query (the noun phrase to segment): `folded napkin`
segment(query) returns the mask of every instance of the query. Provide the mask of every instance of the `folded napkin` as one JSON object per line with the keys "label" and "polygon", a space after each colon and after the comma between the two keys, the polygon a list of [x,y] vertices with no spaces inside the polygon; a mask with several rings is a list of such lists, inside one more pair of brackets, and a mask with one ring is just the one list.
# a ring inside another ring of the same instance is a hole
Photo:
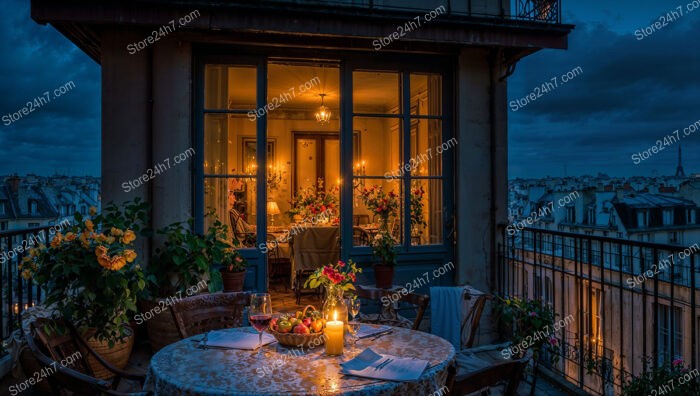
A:
{"label": "folded napkin", "polygon": [[[341,373],[356,376],[376,379],[396,381],[414,381],[418,380],[429,363],[428,361],[414,358],[405,358],[384,354],[377,354],[369,348],[367,348],[353,359],[349,361],[341,363]],[[389,359],[391,359],[387,365],[386,361]],[[379,369],[376,368],[379,366],[384,366]]]}
{"label": "folded napkin", "polygon": [[357,333],[357,337],[361,339],[371,337],[371,336],[391,330],[391,326],[383,326],[385,325],[378,326],[362,324],[359,329]]}
{"label": "folded napkin", "polygon": [[[252,333],[237,331],[224,331],[213,331],[209,333],[206,343],[206,347],[252,350],[256,349],[259,344],[259,337],[257,333]],[[265,345],[274,342],[275,338],[271,335],[263,332],[262,343]]]}

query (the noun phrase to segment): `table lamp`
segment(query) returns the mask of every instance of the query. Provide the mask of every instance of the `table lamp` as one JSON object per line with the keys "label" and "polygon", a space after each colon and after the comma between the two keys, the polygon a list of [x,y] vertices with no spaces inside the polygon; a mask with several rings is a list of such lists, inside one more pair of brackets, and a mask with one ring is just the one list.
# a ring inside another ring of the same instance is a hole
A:
{"label": "table lamp", "polygon": [[274,217],[275,215],[280,214],[280,210],[276,201],[268,201],[267,204],[267,214],[271,216],[271,226],[274,226]]}

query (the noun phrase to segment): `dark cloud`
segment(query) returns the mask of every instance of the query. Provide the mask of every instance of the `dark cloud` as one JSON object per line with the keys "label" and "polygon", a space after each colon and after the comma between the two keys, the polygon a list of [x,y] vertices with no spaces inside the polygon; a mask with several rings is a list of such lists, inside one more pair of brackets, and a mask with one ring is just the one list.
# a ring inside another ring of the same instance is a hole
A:
{"label": "dark cloud", "polygon": [[[585,6],[578,3],[574,17],[577,27],[571,35],[567,51],[544,50],[527,58],[519,64],[516,74],[510,79],[509,101],[524,97],[553,77],[559,78],[559,87],[524,107],[509,113],[509,164],[512,177],[539,177],[549,175],[563,175],[565,168],[569,175],[603,172],[614,175],[674,174],[677,160],[677,143],[638,165],[632,164],[631,155],[652,146],[657,140],[700,119],[700,42],[700,10],[687,14],[648,37],[638,41],[633,32],[652,23],[677,5],[662,5],[664,11],[648,8],[639,9],[629,8],[630,13],[612,13],[595,4]],[[686,172],[700,172],[700,132],[681,139]],[[580,65],[584,73],[563,85],[560,76]]]}
{"label": "dark cloud", "polygon": [[[0,117],[19,111],[31,101],[48,91],[52,101],[35,108],[32,112],[8,126],[0,120],[0,159],[0,175],[14,173],[24,174],[28,173],[49,174],[58,173],[100,175],[100,70],[98,65],[52,27],[39,25],[30,18],[29,1],[21,0],[5,1],[5,10],[0,16],[0,53],[5,54],[0,59],[0,84],[3,93],[0,97]],[[72,89],[59,97],[53,99],[53,91],[71,81],[75,84]]]}

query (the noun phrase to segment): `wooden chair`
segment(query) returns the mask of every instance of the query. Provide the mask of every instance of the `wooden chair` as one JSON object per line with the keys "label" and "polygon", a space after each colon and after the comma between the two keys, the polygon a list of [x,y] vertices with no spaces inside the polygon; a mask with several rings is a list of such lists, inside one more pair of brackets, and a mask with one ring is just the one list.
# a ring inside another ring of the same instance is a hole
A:
{"label": "wooden chair", "polygon": [[353,228],[353,246],[369,246],[370,240],[370,234],[361,227],[355,226]]}
{"label": "wooden chair", "polygon": [[231,208],[229,212],[229,219],[231,224],[231,228],[235,239],[237,239],[241,243],[243,247],[247,247],[254,246],[256,241],[256,236],[255,227],[247,223],[236,209]]}
{"label": "wooden chair", "polygon": [[[403,294],[396,291],[377,289],[368,289],[358,285],[356,288],[356,293],[359,298],[366,300],[375,301],[380,311],[376,316],[362,315],[360,321],[367,323],[382,324],[400,327],[410,328],[413,330],[418,330],[426,310],[430,302],[430,296],[414,293]],[[412,323],[406,319],[401,317],[399,312],[405,310],[414,310],[416,317]],[[398,304],[404,303],[410,305],[407,307],[394,308],[392,303],[388,304],[384,304],[386,300],[391,301],[396,300]],[[383,300],[382,297],[388,298]]]}
{"label": "wooden chair", "polygon": [[487,301],[493,299],[491,295],[480,293],[470,293],[469,291],[465,291],[465,300],[475,299],[469,311],[463,320],[461,326],[461,334],[466,334],[466,340],[463,338],[463,348],[472,348],[474,343],[478,329],[481,317]]}
{"label": "wooden chair", "polygon": [[250,304],[250,292],[233,292],[231,293],[224,293],[204,294],[190,297],[174,303],[170,308],[179,333],[183,339],[213,330],[242,326],[244,307]]}
{"label": "wooden chair", "polygon": [[357,215],[353,215],[353,224],[354,226],[358,226],[369,223],[369,215],[365,214],[361,214]]}
{"label": "wooden chair", "polygon": [[[466,395],[506,382],[503,396],[515,396],[520,382],[522,379],[524,370],[528,363],[530,357],[525,357],[518,360],[511,360],[500,362],[478,370],[469,373],[465,376],[458,378],[456,374],[457,370],[455,366],[450,366],[448,370],[448,375],[446,383],[449,395]],[[488,394],[488,392],[483,390],[482,395]]]}
{"label": "wooden chair", "polygon": [[[55,323],[48,319],[38,319],[29,324],[30,333],[25,335],[27,345],[34,358],[33,363],[23,352],[22,363],[28,378],[37,370],[44,368],[56,372],[46,378],[53,394],[98,395],[144,395],[148,393],[118,393],[117,389],[122,379],[137,381],[142,388],[145,381],[145,375],[123,371],[113,366],[102,358],[99,354],[90,348],[71,324],[65,324],[68,329],[68,334],[58,334],[54,331],[46,330]],[[88,356],[92,357],[115,376],[109,381],[95,378],[94,373],[87,361]],[[64,367],[61,362],[68,363],[73,362]]]}
{"label": "wooden chair", "polygon": [[268,235],[267,238],[268,242],[267,247],[268,245],[268,282],[279,279],[283,279],[286,292],[289,288],[289,280],[291,276],[291,259],[287,257],[282,257],[280,251],[278,242],[273,235]]}

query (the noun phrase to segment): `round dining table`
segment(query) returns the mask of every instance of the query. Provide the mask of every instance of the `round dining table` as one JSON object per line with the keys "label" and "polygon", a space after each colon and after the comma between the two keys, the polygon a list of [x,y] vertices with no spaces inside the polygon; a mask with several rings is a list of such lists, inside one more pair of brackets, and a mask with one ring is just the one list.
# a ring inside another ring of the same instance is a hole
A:
{"label": "round dining table", "polygon": [[[354,353],[346,344],[343,356],[325,356],[324,345],[311,349],[287,348],[274,342],[263,347],[262,353],[258,356],[258,351],[214,348],[201,349],[196,341],[201,335],[182,340],[163,348],[152,357],[144,389],[158,395],[354,395],[429,395],[445,387],[448,369],[455,357],[455,349],[448,341],[428,333],[395,327],[391,333],[378,337],[358,340]],[[365,378],[342,374],[340,364],[353,358],[368,346],[376,353],[427,360],[429,364],[418,380],[411,382],[398,382]],[[244,327],[224,330],[254,332],[251,328]]]}

